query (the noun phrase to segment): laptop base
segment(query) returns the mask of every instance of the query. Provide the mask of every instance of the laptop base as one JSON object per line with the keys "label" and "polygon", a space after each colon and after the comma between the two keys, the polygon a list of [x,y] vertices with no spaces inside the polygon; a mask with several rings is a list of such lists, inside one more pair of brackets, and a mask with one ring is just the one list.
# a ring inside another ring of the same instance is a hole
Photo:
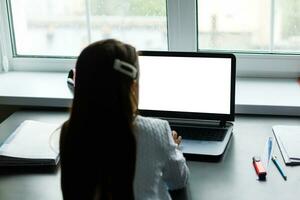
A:
{"label": "laptop base", "polygon": [[184,134],[182,135],[183,139],[181,145],[181,149],[184,155],[187,160],[196,161],[200,161],[217,162],[221,160],[229,144],[232,137],[233,131],[233,126],[231,123],[227,123],[227,125],[229,124],[228,130],[223,140],[221,141],[211,141],[194,139],[184,139]]}
{"label": "laptop base", "polygon": [[[226,145],[224,151],[219,154],[206,154],[199,151],[200,152],[194,153],[196,152],[190,153],[192,152],[186,152],[183,150],[184,157],[189,161],[195,161],[212,162],[218,162],[222,160],[224,156],[226,151],[230,145],[232,136],[234,134],[230,133],[227,133],[230,135],[229,140],[228,140]],[[197,144],[196,146],[198,146]]]}

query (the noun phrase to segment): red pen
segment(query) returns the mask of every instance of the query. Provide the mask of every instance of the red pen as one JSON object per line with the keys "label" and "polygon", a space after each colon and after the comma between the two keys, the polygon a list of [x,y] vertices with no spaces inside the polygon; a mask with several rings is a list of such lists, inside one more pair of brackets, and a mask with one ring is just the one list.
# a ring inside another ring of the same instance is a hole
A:
{"label": "red pen", "polygon": [[266,178],[266,173],[267,175],[265,168],[264,168],[260,159],[260,157],[256,156],[254,157],[253,158],[253,164],[256,172],[259,178],[259,180],[265,180]]}

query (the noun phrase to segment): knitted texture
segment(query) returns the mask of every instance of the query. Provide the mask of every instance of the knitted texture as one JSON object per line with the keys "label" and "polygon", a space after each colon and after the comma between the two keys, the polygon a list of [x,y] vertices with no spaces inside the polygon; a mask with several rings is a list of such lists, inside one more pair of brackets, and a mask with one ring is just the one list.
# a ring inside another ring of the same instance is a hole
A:
{"label": "knitted texture", "polygon": [[134,132],[136,137],[137,145],[136,169],[134,183],[134,189],[135,199],[140,200],[152,200],[156,199],[163,200],[167,200],[171,199],[168,190],[178,189],[186,186],[189,174],[189,171],[184,157],[181,151],[177,149],[177,146],[173,140],[169,123],[165,120],[147,117],[137,116],[135,123],[135,128]]}

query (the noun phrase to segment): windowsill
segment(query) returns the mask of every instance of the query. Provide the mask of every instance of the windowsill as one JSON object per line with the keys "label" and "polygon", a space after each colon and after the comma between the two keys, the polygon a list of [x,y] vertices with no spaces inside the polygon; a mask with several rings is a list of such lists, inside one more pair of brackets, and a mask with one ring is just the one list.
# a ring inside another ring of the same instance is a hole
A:
{"label": "windowsill", "polygon": [[[56,72],[10,72],[6,73],[0,73],[0,105],[31,106],[62,107],[70,107],[72,100],[72,95],[67,85],[66,78],[68,73]],[[262,114],[283,115],[300,116],[300,86],[296,79],[255,78],[238,78],[236,86],[236,113],[251,114]]]}
{"label": "windowsill", "polygon": [[69,89],[66,81],[67,73],[55,72],[9,72],[5,73],[0,73],[0,105],[32,106],[62,107],[70,107],[72,100],[72,94]]}
{"label": "windowsill", "polygon": [[298,83],[296,78],[238,78],[236,86],[236,113],[257,114],[268,114],[281,115],[300,116],[300,84]]}

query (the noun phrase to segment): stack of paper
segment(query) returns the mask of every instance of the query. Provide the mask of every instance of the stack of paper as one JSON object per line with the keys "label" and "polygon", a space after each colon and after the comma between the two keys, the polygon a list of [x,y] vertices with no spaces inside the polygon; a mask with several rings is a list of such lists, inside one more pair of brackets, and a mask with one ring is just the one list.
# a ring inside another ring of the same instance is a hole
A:
{"label": "stack of paper", "polygon": [[0,148],[0,166],[25,166],[56,165],[59,160],[59,152],[58,148],[60,128],[60,124],[54,124],[36,121],[28,120],[24,120],[17,128],[5,141]]}
{"label": "stack of paper", "polygon": [[300,147],[299,149],[300,143],[300,126],[275,125],[272,129],[278,144],[280,150],[286,165],[300,165]]}

